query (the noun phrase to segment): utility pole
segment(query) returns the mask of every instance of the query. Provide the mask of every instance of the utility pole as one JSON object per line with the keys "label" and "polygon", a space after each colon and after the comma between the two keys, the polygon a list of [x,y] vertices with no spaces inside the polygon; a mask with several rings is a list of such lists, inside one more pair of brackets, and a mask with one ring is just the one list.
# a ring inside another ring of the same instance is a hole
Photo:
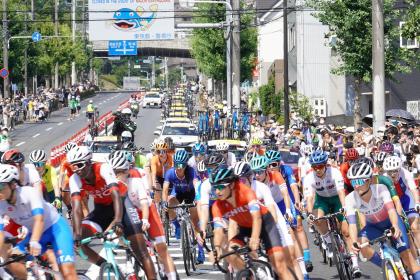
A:
{"label": "utility pole", "polygon": [[[7,0],[3,0],[2,6],[3,10],[3,67],[7,69],[9,68],[8,65],[8,36],[9,38],[8,30],[7,9]],[[10,97],[9,82],[9,77],[5,77],[7,78],[4,78],[4,95],[5,99]]]}
{"label": "utility pole", "polygon": [[[73,47],[75,43],[76,33],[76,0],[72,0],[72,11],[71,15],[72,23],[72,37]],[[71,68],[71,83],[72,85],[76,84],[76,78],[77,80],[76,73],[76,65],[75,61],[72,61]]]}
{"label": "utility pole", "polygon": [[232,71],[232,103],[236,108],[240,108],[240,75],[241,77],[240,68],[240,63],[241,59],[240,52],[240,0],[232,0],[232,10],[234,11],[233,16],[233,27],[232,42],[231,55],[232,59],[231,63]]}
{"label": "utility pole", "polygon": [[155,87],[155,56],[152,56],[152,62],[151,60],[152,64],[152,86],[151,86],[152,88]]}
{"label": "utility pole", "polygon": [[287,0],[283,0],[283,54],[284,60],[283,66],[283,70],[284,76],[283,74],[284,86],[284,121],[285,131],[287,131],[289,127],[289,114],[290,116],[289,107],[289,90],[288,67],[288,30],[287,13],[288,15],[287,6]]}
{"label": "utility pole", "polygon": [[[26,97],[28,94],[28,47],[25,43],[24,58],[24,93]],[[25,21],[24,26],[25,30],[25,34],[27,34],[28,29],[27,26],[27,22],[28,16],[26,10],[25,13]],[[25,7],[27,7],[27,1],[25,1]]]}
{"label": "utility pole", "polygon": [[[35,71],[35,76],[34,74],[32,82],[33,92],[31,93],[35,94],[36,93],[37,83],[37,75]],[[36,0],[31,0],[31,20],[34,21],[35,17],[34,12],[35,14],[35,5],[34,1]]]}
{"label": "utility pole", "polygon": [[379,127],[383,126],[385,122],[385,84],[384,61],[384,30],[383,7],[383,0],[372,0],[372,55],[373,77],[373,124],[374,132],[376,133]]}
{"label": "utility pole", "polygon": [[[55,23],[55,34],[57,37],[59,32],[58,11],[58,4],[59,6],[58,0],[55,0],[55,15],[54,19]],[[54,84],[54,88],[57,89],[58,89],[59,85],[59,65],[57,61],[55,65]]]}
{"label": "utility pole", "polygon": [[131,75],[131,60],[132,59],[128,58],[128,77],[132,76]]}
{"label": "utility pole", "polygon": [[168,57],[165,57],[165,86],[167,90],[169,88],[168,81]]}
{"label": "utility pole", "polygon": [[[228,108],[232,108],[232,55],[232,32],[230,24],[227,28],[226,51],[226,64],[227,72],[226,70],[227,80],[227,93],[226,91],[227,99],[227,104]],[[231,24],[232,15],[228,5],[226,5],[226,22],[228,22]]]}

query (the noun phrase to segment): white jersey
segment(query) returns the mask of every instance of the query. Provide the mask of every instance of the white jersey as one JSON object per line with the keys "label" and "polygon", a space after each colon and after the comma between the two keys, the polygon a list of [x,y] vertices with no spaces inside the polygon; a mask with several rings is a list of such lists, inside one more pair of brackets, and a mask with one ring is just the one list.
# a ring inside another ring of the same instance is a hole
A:
{"label": "white jersey", "polygon": [[33,186],[36,184],[41,182],[41,179],[39,174],[36,168],[33,164],[25,164],[23,167],[21,172],[23,172],[23,179],[20,183],[25,186]]}
{"label": "white jersey", "polygon": [[142,176],[142,178],[135,176],[137,177],[131,177],[131,175],[128,179],[126,186],[127,186],[127,196],[131,202],[136,208],[141,209],[141,202],[147,202],[148,206],[150,206],[153,202],[149,194],[147,187],[144,183],[144,176]]}
{"label": "white jersey", "polygon": [[193,157],[190,157],[187,163],[187,165],[194,169],[195,171],[196,169],[196,161],[195,156],[191,156]]}
{"label": "white jersey", "polygon": [[302,156],[304,157],[300,157],[298,163],[298,167],[300,170],[300,176],[302,180],[311,169],[311,166],[309,162],[309,159],[310,158]]}
{"label": "white jersey", "polygon": [[306,197],[311,196],[315,193],[323,197],[332,197],[338,195],[338,191],[344,189],[344,180],[340,171],[336,167],[327,166],[327,168],[323,178],[317,176],[314,170],[312,170],[306,175],[303,183],[304,195]]}
{"label": "white jersey", "polygon": [[146,173],[144,169],[136,167],[134,168],[140,173],[142,182],[144,186],[148,192],[152,191],[152,188],[148,179],[147,173]]}
{"label": "white jersey", "polygon": [[233,166],[236,162],[236,157],[234,153],[230,152],[228,152],[227,165],[229,166]]}
{"label": "white jersey", "polygon": [[15,205],[9,204],[6,200],[0,201],[0,228],[2,229],[5,223],[4,215],[6,215],[16,223],[27,228],[31,231],[33,227],[33,216],[41,214],[43,215],[44,223],[44,231],[46,230],[58,221],[60,216],[54,207],[50,204],[44,201],[39,191],[30,186],[22,186],[15,189],[16,201]]}
{"label": "white jersey", "polygon": [[195,190],[200,194],[197,196],[197,200],[201,202],[202,205],[209,205],[211,200],[213,201],[217,199],[216,195],[215,194],[212,190],[212,188],[209,179],[207,179],[202,182],[202,183],[198,185],[198,190]]}

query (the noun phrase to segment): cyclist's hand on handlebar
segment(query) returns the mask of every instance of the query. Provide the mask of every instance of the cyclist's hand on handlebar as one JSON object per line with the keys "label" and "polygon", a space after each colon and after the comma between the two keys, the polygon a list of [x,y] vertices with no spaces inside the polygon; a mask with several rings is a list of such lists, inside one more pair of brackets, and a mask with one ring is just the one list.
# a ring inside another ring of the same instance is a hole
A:
{"label": "cyclist's hand on handlebar", "polygon": [[352,248],[351,248],[354,253],[357,254],[359,253],[360,249],[360,243],[356,242],[352,243]]}
{"label": "cyclist's hand on handlebar", "polygon": [[109,229],[113,229],[115,233],[117,236],[121,236],[123,233],[123,224],[120,222],[114,222],[111,228]]}
{"label": "cyclist's hand on handlebar", "polygon": [[196,235],[196,239],[199,245],[202,246],[203,246],[206,235],[206,233],[201,231],[199,232],[197,232]]}
{"label": "cyclist's hand on handlebar", "polygon": [[397,226],[393,226],[392,228],[393,236],[394,239],[398,239],[400,238],[402,234],[400,228],[398,226],[397,224]]}
{"label": "cyclist's hand on handlebar", "polygon": [[150,224],[148,220],[149,219],[142,219],[142,231],[145,232],[150,228]]}
{"label": "cyclist's hand on handlebar", "polygon": [[168,211],[168,206],[169,206],[167,201],[162,201],[162,206],[163,210]]}
{"label": "cyclist's hand on handlebar", "polygon": [[258,250],[260,243],[260,239],[258,238],[250,238],[249,242],[249,246],[251,250],[251,251],[255,251]]}

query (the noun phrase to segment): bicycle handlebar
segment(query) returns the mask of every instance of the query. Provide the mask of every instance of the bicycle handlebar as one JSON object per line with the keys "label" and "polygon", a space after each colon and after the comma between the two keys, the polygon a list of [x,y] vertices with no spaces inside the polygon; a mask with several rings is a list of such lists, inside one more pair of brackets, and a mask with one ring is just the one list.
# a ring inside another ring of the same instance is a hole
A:
{"label": "bicycle handlebar", "polygon": [[395,230],[393,228],[385,230],[383,235],[377,238],[361,244],[360,245],[356,242],[353,243],[353,246],[356,248],[361,249],[366,247],[370,245],[372,245],[378,242],[382,242],[383,240],[388,239],[392,236]]}
{"label": "bicycle handlebar", "polygon": [[194,203],[190,204],[180,204],[176,206],[169,206],[166,208],[170,209],[185,208],[191,208],[196,207],[196,204]]}
{"label": "bicycle handlebar", "polygon": [[0,267],[3,267],[16,262],[19,262],[27,258],[30,254],[26,253],[18,255],[11,255],[9,259],[5,261],[0,264]]}
{"label": "bicycle handlebar", "polygon": [[344,211],[340,211],[335,213],[330,214],[317,218],[312,219],[312,221],[328,220],[336,217],[339,215],[343,215],[344,213]]}
{"label": "bicycle handlebar", "polygon": [[251,252],[251,249],[247,246],[242,247],[242,248],[235,246],[231,248],[234,250],[232,251],[231,251],[220,256],[221,257],[216,258],[216,262],[215,260],[216,265],[221,272],[226,274],[228,271],[221,266],[220,267],[219,261],[222,260],[222,259],[234,254],[243,255]]}

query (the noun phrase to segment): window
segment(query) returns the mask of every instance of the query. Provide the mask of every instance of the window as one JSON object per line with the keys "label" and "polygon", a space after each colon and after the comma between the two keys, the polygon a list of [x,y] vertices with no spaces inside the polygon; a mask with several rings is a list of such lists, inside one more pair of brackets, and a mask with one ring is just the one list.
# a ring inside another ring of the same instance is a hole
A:
{"label": "window", "polygon": [[315,106],[318,106],[318,100],[315,100]]}
{"label": "window", "polygon": [[324,100],[322,98],[320,101],[320,105],[323,106],[324,104]]}
{"label": "window", "polygon": [[291,51],[296,45],[296,30],[295,25],[293,25],[289,28],[288,29],[288,51]]}
{"label": "window", "polygon": [[317,117],[318,113],[318,109],[313,110],[315,111],[315,114]]}
{"label": "window", "polygon": [[416,38],[406,38],[402,36],[402,28],[405,23],[406,22],[401,22],[399,23],[400,29],[400,47],[403,48],[411,49],[414,48],[419,48],[419,43]]}
{"label": "window", "polygon": [[324,115],[324,110],[322,108],[320,111],[320,115]]}

